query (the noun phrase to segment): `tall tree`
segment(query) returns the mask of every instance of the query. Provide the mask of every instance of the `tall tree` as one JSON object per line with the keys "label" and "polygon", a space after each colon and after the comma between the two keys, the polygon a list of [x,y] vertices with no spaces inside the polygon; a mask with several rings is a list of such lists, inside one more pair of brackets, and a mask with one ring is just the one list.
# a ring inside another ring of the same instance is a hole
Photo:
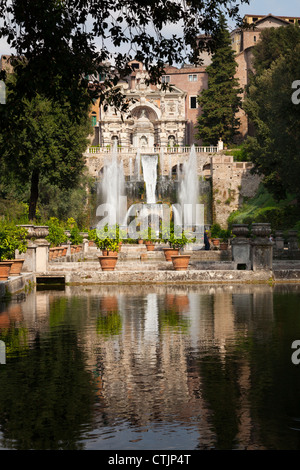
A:
{"label": "tall tree", "polygon": [[29,210],[29,219],[33,221],[35,217],[41,182],[49,182],[60,188],[71,188],[77,185],[85,165],[83,154],[87,147],[88,142],[87,137],[91,129],[87,110],[83,107],[76,121],[70,109],[71,107],[69,102],[62,104],[53,101],[40,95],[30,99],[20,97],[15,88],[15,82],[14,78],[8,85],[7,105],[0,108],[0,151],[2,166],[7,176],[11,176],[21,184],[28,181],[30,185]]}
{"label": "tall tree", "polygon": [[198,123],[197,127],[198,131],[197,138],[201,139],[205,144],[216,145],[220,137],[227,144],[232,143],[239,126],[239,119],[235,116],[241,105],[241,101],[239,83],[235,76],[237,65],[232,47],[229,33],[224,15],[220,15],[219,20],[218,30],[214,39],[214,52],[211,63],[206,69],[208,76],[208,88],[202,91],[198,99],[201,110],[201,114],[198,119]]}
{"label": "tall tree", "polygon": [[[263,181],[268,190],[279,200],[285,198],[288,193],[296,195],[300,205],[300,137],[299,133],[300,121],[300,105],[296,99],[299,94],[299,83],[295,86],[294,82],[300,77],[300,26],[288,26],[273,30],[263,35],[255,53],[254,68],[259,71],[252,77],[244,104],[244,108],[255,130],[254,136],[248,137],[245,144],[245,149],[254,165],[254,169],[263,177]],[[269,44],[277,44],[277,50],[281,52],[272,61]],[[265,68],[260,67],[261,61],[265,64]]]}

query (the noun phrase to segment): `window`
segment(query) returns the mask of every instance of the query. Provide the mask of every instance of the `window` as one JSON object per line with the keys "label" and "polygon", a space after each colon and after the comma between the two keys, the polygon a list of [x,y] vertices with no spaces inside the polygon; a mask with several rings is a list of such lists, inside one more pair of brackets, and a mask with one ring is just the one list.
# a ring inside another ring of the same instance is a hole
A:
{"label": "window", "polygon": [[190,96],[190,109],[196,109],[197,107],[197,97],[195,96]]}
{"label": "window", "polygon": [[254,37],[254,43],[255,41],[255,44],[257,39],[255,35]]}
{"label": "window", "polygon": [[196,82],[197,80],[197,75],[195,74],[190,74],[188,78],[190,82]]}
{"label": "window", "polygon": [[97,124],[97,117],[95,112],[92,112],[92,125],[94,128]]}
{"label": "window", "polygon": [[162,80],[161,78],[162,83],[169,83],[170,81],[170,77],[169,75],[166,75],[162,76]]}

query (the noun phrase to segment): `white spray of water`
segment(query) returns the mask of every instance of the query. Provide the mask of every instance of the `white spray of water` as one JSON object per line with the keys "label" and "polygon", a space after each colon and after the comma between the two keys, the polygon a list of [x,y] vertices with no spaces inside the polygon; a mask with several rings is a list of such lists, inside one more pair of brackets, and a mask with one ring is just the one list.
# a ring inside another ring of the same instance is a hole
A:
{"label": "white spray of water", "polygon": [[142,163],[144,180],[146,185],[146,200],[148,204],[154,204],[156,201],[156,193],[157,173],[157,169],[158,155],[142,155]]}
{"label": "white spray of water", "polygon": [[117,146],[115,144],[111,154],[110,160],[104,168],[102,178],[99,184],[99,190],[101,197],[101,204],[106,204],[115,212],[116,216],[116,222],[118,222],[122,217],[121,197],[125,195],[125,179],[124,175],[123,162],[118,162]]}
{"label": "white spray of water", "polygon": [[196,208],[198,203],[199,195],[199,182],[197,172],[197,159],[196,152],[194,144],[191,149],[190,154],[188,160],[184,163],[183,168],[181,179],[179,186],[178,199],[185,218],[185,224],[190,225],[195,225],[196,221]]}

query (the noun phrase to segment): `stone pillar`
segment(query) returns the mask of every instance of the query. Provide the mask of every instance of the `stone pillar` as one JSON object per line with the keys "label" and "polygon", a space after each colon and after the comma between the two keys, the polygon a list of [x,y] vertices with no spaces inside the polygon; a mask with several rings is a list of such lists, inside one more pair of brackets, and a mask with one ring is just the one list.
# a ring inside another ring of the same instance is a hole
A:
{"label": "stone pillar", "polygon": [[22,225],[20,226],[27,229],[28,233],[27,237],[28,241],[28,245],[26,253],[19,253],[17,249],[15,255],[17,259],[24,259],[23,272],[46,272],[48,268],[49,252],[50,243],[44,238],[49,234],[49,230],[47,226]]}
{"label": "stone pillar", "polygon": [[234,265],[234,269],[241,270],[251,270],[251,245],[249,237],[248,239],[249,231],[248,225],[244,224],[234,224],[232,227],[232,232],[235,237],[231,242],[232,254],[232,258]]}
{"label": "stone pillar", "polygon": [[88,239],[84,238],[83,241],[83,256],[87,255],[88,251],[88,246],[89,242]]}
{"label": "stone pillar", "polygon": [[36,240],[36,255],[35,272],[39,273],[43,272],[47,272],[48,268],[49,254],[50,243],[45,240]]}
{"label": "stone pillar", "polygon": [[253,271],[262,270],[271,270],[273,261],[273,243],[269,239],[271,232],[271,228],[270,224],[266,223],[256,223],[252,225],[252,267]]}
{"label": "stone pillar", "polygon": [[297,232],[296,230],[290,230],[288,233],[288,247],[289,251],[298,251],[299,249],[298,243]]}
{"label": "stone pillar", "polygon": [[276,231],[275,234],[275,246],[276,250],[281,251],[284,249],[284,243],[283,232],[281,231]]}

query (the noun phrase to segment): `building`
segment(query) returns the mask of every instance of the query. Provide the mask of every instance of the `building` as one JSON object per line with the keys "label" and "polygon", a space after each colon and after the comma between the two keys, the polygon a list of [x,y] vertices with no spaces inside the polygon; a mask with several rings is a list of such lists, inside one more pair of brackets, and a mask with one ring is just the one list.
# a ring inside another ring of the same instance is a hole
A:
{"label": "building", "polygon": [[111,106],[106,109],[97,102],[93,105],[92,116],[95,131],[92,137],[92,145],[103,147],[109,146],[116,141],[119,146],[124,147],[145,148],[179,146],[189,146],[196,142],[195,135],[195,127],[199,113],[197,98],[203,88],[207,87],[207,80],[206,67],[185,66],[181,68],[166,66],[165,72],[160,81],[171,86],[168,90],[163,90],[161,85],[147,85],[147,72],[140,62],[133,61],[131,65],[133,70],[128,78],[118,84],[124,94],[125,98],[130,104],[127,115],[122,115]]}
{"label": "building", "polygon": [[[253,49],[260,39],[261,32],[267,28],[276,28],[293,24],[300,21],[300,17],[280,17],[269,14],[265,16],[261,15],[245,15],[243,19],[244,23],[249,26],[246,28],[236,28],[231,33],[232,46],[235,52],[235,56],[237,64],[237,68],[236,77],[239,81],[241,87],[244,91],[249,82],[249,78],[250,72],[253,72]],[[247,117],[242,109],[238,115],[241,122],[239,140],[241,141],[245,139],[249,132],[249,125]],[[242,98],[243,100],[245,96],[244,92]]]}

